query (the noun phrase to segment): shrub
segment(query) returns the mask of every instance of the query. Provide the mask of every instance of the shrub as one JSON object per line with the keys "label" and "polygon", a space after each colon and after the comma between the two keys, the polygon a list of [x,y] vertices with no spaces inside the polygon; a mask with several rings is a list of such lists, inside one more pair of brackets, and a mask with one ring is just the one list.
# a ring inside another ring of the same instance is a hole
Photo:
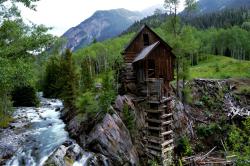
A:
{"label": "shrub", "polygon": [[250,95],[250,87],[248,86],[240,86],[239,90],[238,88],[238,93],[241,94],[246,95]]}
{"label": "shrub", "polygon": [[99,110],[98,103],[94,96],[95,95],[91,92],[87,92],[81,95],[81,96],[77,98],[76,102],[76,106],[79,112],[84,113],[88,113],[89,115],[93,115],[97,113]]}
{"label": "shrub", "polygon": [[200,137],[208,137],[220,132],[220,130],[219,126],[215,123],[212,123],[208,125],[203,124],[199,125],[197,129],[197,135]]}
{"label": "shrub", "polygon": [[184,136],[180,138],[177,143],[177,154],[180,156],[188,156],[192,155],[193,151],[192,152],[192,148],[190,144],[189,140],[187,136]]}
{"label": "shrub", "polygon": [[112,70],[111,72],[105,72],[102,79],[102,88],[99,99],[99,103],[101,110],[106,112],[108,111],[111,104],[114,100],[116,95],[114,85],[114,78]]}
{"label": "shrub", "polygon": [[243,123],[243,127],[240,128],[235,125],[231,125],[233,126],[231,127],[227,141],[227,147],[232,155],[236,155],[237,157],[237,162],[236,164],[240,166],[249,165],[250,165],[250,136],[249,138],[250,130],[250,118],[247,118]]}
{"label": "shrub", "polygon": [[159,164],[157,160],[155,159],[151,160],[149,160],[149,164],[148,162],[149,166],[159,166]]}
{"label": "shrub", "polygon": [[132,110],[130,110],[128,105],[126,104],[125,104],[123,109],[124,121],[124,122],[126,126],[132,135],[133,133],[134,135],[135,127],[135,116]]}
{"label": "shrub", "polygon": [[3,128],[8,127],[9,123],[12,121],[11,114],[13,110],[12,107],[12,101],[11,101],[9,96],[7,94],[0,92],[0,97],[1,95],[0,100],[0,128]]}
{"label": "shrub", "polygon": [[68,108],[74,108],[75,106],[76,94],[78,87],[78,74],[76,70],[76,67],[73,62],[72,57],[70,50],[66,50],[66,53],[60,57],[56,56],[51,57],[51,58],[47,65],[45,74],[44,83],[43,89],[45,98],[46,97],[53,98],[58,98],[63,99],[64,103],[64,106]]}
{"label": "shrub", "polygon": [[38,98],[37,97],[35,88],[30,86],[26,86],[22,87],[16,87],[12,93],[13,106],[18,107],[22,106],[25,107],[29,107],[38,106],[39,102]]}

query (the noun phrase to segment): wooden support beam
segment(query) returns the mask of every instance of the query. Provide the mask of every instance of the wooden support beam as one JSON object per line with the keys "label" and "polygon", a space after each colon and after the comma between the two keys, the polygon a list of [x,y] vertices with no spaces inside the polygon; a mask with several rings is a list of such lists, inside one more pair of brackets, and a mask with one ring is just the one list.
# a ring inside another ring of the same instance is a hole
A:
{"label": "wooden support beam", "polygon": [[163,121],[162,120],[150,119],[149,118],[145,120],[149,122],[157,123],[161,124]]}
{"label": "wooden support beam", "polygon": [[160,134],[163,136],[165,136],[173,133],[173,131],[171,130],[169,131],[167,131]]}
{"label": "wooden support beam", "polygon": [[151,109],[147,110],[146,111],[146,112],[153,113],[160,113],[166,111],[162,109],[153,110]]}
{"label": "wooden support beam", "polygon": [[158,130],[158,131],[162,130],[162,127],[154,127],[148,126],[148,129],[151,130]]}
{"label": "wooden support beam", "polygon": [[148,150],[149,149],[151,149],[161,152],[162,150],[163,149],[159,146],[147,145]]}
{"label": "wooden support beam", "polygon": [[147,141],[150,142],[160,144],[163,140],[163,139],[159,137],[149,136],[148,135]]}
{"label": "wooden support beam", "polygon": [[172,120],[168,120],[170,121],[166,121],[161,124],[163,125],[168,125],[172,123]]}
{"label": "wooden support beam", "polygon": [[163,119],[169,117],[173,115],[172,113],[168,113],[170,114],[165,114],[160,117]]}
{"label": "wooden support beam", "polygon": [[171,151],[174,149],[174,146],[170,146],[172,147],[169,147],[165,149],[163,149],[162,153],[165,154],[166,152]]}
{"label": "wooden support beam", "polygon": [[148,153],[149,153],[154,156],[157,157],[161,157],[161,155],[162,153],[155,150],[149,149],[147,148]]}
{"label": "wooden support beam", "polygon": [[166,147],[165,146],[170,144],[173,143],[174,140],[172,139],[170,140],[168,140],[161,144],[162,147]]}
{"label": "wooden support beam", "polygon": [[167,97],[163,97],[161,101],[159,102],[164,103],[172,100],[172,97],[168,97],[167,99]]}
{"label": "wooden support beam", "polygon": [[160,101],[156,100],[149,100],[148,103],[153,104],[160,104]]}

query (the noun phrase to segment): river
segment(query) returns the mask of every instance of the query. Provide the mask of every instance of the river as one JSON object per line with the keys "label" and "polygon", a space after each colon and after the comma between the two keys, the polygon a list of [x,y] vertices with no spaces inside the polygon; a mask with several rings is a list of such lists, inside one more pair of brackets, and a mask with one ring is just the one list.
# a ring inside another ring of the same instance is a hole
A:
{"label": "river", "polygon": [[[10,158],[5,164],[7,166],[19,166],[23,165],[28,166],[39,166],[43,165],[51,154],[61,145],[69,138],[67,131],[64,130],[65,126],[64,122],[60,118],[60,111],[63,107],[62,101],[55,99],[47,99],[43,98],[40,93],[39,97],[40,99],[40,107],[37,108],[33,107],[26,107],[16,108],[13,117],[14,117],[14,121],[7,130],[6,128],[0,132],[0,144],[8,147],[14,151],[13,155]],[[84,165],[87,158],[83,156],[78,162],[75,162],[75,165]]]}

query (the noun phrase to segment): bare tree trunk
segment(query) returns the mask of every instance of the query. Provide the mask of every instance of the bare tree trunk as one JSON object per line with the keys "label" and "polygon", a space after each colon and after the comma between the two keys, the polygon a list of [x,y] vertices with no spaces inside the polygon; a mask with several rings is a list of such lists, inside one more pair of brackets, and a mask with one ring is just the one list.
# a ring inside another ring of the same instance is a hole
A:
{"label": "bare tree trunk", "polygon": [[177,84],[176,87],[177,87],[176,92],[178,94],[176,94],[178,98],[180,97],[179,94],[179,59],[177,56],[176,67],[176,72],[177,76],[176,80],[177,78],[176,83]]}

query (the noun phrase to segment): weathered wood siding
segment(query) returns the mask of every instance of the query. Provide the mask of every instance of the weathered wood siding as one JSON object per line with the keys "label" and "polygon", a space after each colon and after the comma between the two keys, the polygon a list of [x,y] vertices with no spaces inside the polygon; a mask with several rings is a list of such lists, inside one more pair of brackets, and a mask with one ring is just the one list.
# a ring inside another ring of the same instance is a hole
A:
{"label": "weathered wood siding", "polygon": [[124,53],[124,57],[125,63],[132,63],[135,58],[138,54],[139,53],[141,52],[144,47],[145,49],[144,43],[143,34],[148,34],[149,38],[149,45],[150,45],[160,40],[159,39],[159,38],[150,32],[150,30],[146,28],[144,28],[135,39],[133,42],[133,44],[128,47],[125,51]]}
{"label": "weathered wood siding", "polygon": [[174,61],[175,63],[174,57],[175,56],[171,55],[171,51],[166,48],[163,44],[160,44],[155,50],[151,52],[149,56],[147,58],[148,60],[151,59],[155,61],[155,78],[164,78],[164,80],[168,81],[172,81],[174,76]]}

